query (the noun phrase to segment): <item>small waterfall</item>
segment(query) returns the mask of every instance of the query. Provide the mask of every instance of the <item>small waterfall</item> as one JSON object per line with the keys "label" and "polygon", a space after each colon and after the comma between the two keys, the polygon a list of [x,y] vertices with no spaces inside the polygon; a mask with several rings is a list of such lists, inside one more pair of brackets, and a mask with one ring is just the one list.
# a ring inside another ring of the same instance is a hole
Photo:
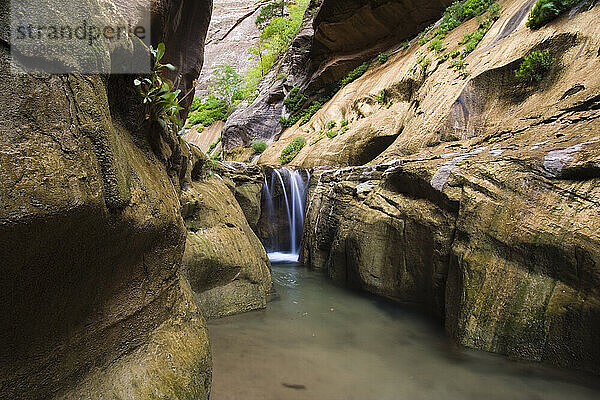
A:
{"label": "small waterfall", "polygon": [[[270,258],[274,261],[297,261],[299,255],[305,214],[305,206],[306,196],[310,174],[303,171],[284,168],[277,170],[272,170],[270,183],[265,176],[265,184],[263,190],[263,206],[272,230],[269,231],[269,236],[266,241],[266,246],[270,253]],[[280,231],[285,228],[285,232]]]}

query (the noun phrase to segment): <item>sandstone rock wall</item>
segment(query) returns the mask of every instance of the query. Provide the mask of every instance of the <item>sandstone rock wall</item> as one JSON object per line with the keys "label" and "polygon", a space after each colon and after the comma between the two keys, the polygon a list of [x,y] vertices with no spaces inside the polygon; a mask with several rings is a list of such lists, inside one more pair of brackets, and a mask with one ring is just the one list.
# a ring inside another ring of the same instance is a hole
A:
{"label": "sandstone rock wall", "polygon": [[[264,140],[270,143],[278,138],[282,131],[279,120],[286,112],[283,101],[291,89],[297,86],[312,94],[340,80],[351,70],[365,61],[370,60],[379,53],[398,47],[403,40],[411,39],[424,28],[437,20],[451,0],[434,0],[422,2],[369,0],[351,1],[325,0],[313,0],[310,5],[300,32],[282,61],[261,82],[259,96],[252,104],[241,104],[229,118],[223,133],[225,151],[229,152],[239,146],[247,146],[254,140]],[[236,153],[232,152],[230,157],[235,157]]]}
{"label": "sandstone rock wall", "polygon": [[246,101],[240,104],[229,117],[223,131],[223,144],[225,152],[231,153],[230,159],[238,161],[247,161],[246,153],[242,151],[237,154],[231,151],[236,147],[249,146],[253,141],[263,140],[269,143],[281,133],[281,127],[279,121],[284,112],[283,102],[288,92],[292,87],[304,85],[308,75],[307,65],[309,61],[310,45],[314,33],[312,22],[316,11],[320,6],[322,0],[312,0],[309,6],[298,34],[291,44],[289,50],[260,83],[258,97],[250,104]]}
{"label": "sandstone rock wall", "polygon": [[[181,217],[178,191],[181,166],[174,156],[181,153],[174,133],[146,126],[140,100],[130,76],[30,75],[10,74],[8,41],[0,40],[0,122],[0,303],[0,397],[14,399],[86,398],[143,399],[155,397],[178,399],[207,399],[210,391],[211,359],[206,326],[186,281],[180,277],[186,230]],[[201,64],[202,39],[210,13],[210,1],[155,2],[154,16],[160,21],[170,21],[159,38],[167,44],[170,61],[181,66],[182,88]],[[189,39],[190,33],[195,33],[194,47],[181,54],[175,49]],[[55,13],[69,17],[75,4],[66,3]],[[2,7],[1,21],[6,21],[7,9]],[[180,13],[192,4],[195,12]]]}
{"label": "sandstone rock wall", "polygon": [[212,74],[216,67],[229,64],[239,75],[244,75],[254,63],[248,58],[247,48],[257,45],[260,32],[255,24],[262,2],[260,1],[214,0],[214,6],[205,46],[205,63],[196,86],[196,93],[200,96],[206,94],[207,89],[211,82]]}
{"label": "sandstone rock wall", "polygon": [[[303,135],[309,143],[292,163],[306,168],[331,165],[317,170],[312,180],[302,260],[313,268],[325,270],[334,280],[403,302],[415,302],[441,316],[450,335],[461,345],[600,374],[597,330],[600,325],[600,232],[595,220],[599,214],[600,82],[595,72],[600,66],[600,32],[594,22],[600,18],[600,7],[565,16],[534,32],[524,26],[531,1],[510,0],[501,2],[501,16],[467,60],[470,75],[464,79],[416,42],[338,93],[305,127],[292,127],[260,158],[259,163],[276,164],[280,152],[295,136]],[[552,71],[539,83],[522,84],[515,79],[515,72],[525,55],[535,49],[549,49],[555,59]],[[351,129],[333,139],[318,137],[327,122],[347,119]],[[479,22],[470,20],[448,35],[444,43],[450,52],[465,33],[473,32]],[[433,59],[426,72],[412,69],[421,54]],[[386,103],[380,104],[376,98],[385,89]]]}

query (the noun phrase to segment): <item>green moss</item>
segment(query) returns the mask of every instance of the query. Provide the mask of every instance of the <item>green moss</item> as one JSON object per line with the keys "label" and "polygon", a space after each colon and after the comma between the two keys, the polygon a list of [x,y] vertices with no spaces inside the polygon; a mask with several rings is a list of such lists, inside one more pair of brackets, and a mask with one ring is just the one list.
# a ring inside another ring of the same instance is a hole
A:
{"label": "green moss", "polygon": [[292,142],[283,150],[280,156],[280,162],[284,165],[290,163],[305,146],[307,142],[305,138],[299,136],[299,137],[294,138]]}
{"label": "green moss", "polygon": [[462,24],[465,21],[483,14],[491,10],[493,11],[497,9],[497,3],[493,0],[464,0],[460,1],[456,1],[450,6],[446,10],[438,27],[434,30],[432,26],[426,29],[419,42],[422,45],[427,43],[435,38],[442,39],[451,31]]}
{"label": "green moss", "polygon": [[342,87],[346,86],[362,76],[368,69],[370,65],[368,63],[364,63],[353,70],[341,81],[340,86]]}
{"label": "green moss", "polygon": [[251,146],[254,151],[255,154],[261,154],[267,149],[267,145],[266,142],[262,141],[254,141]]}
{"label": "green moss", "polygon": [[540,51],[534,51],[525,56],[524,59],[515,73],[516,78],[521,81],[530,83],[535,82],[540,82],[547,73],[551,70],[554,60],[549,50]]}
{"label": "green moss", "polygon": [[211,94],[205,101],[200,100],[200,105],[196,100],[196,110],[190,113],[187,123],[187,127],[189,127],[200,124],[203,126],[209,126],[218,120],[225,121],[228,116],[228,106],[226,102]]}
{"label": "green moss", "polygon": [[299,87],[294,87],[284,101],[284,104],[290,113],[295,113],[301,110],[301,109],[306,102],[308,97],[301,93]]}
{"label": "green moss", "polygon": [[378,60],[381,64],[385,64],[388,60],[390,55],[387,53],[383,52],[379,54],[377,58]]}

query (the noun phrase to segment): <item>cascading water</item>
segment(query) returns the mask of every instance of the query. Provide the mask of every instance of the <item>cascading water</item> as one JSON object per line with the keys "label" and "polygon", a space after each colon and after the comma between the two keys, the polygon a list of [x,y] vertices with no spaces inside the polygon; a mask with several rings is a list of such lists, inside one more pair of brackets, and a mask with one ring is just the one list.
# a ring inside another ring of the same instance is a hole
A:
{"label": "cascading water", "polygon": [[263,190],[263,206],[269,222],[274,228],[284,228],[288,231],[283,236],[278,229],[270,230],[267,246],[272,261],[297,261],[299,254],[304,223],[306,195],[310,174],[303,171],[283,168],[272,172],[270,182],[265,178],[265,184]]}

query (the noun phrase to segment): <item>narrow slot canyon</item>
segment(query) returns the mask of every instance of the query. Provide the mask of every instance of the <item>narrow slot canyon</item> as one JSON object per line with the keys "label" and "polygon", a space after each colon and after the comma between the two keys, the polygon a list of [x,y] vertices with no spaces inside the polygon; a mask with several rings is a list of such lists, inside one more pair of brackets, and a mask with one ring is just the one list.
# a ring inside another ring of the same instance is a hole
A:
{"label": "narrow slot canyon", "polygon": [[15,400],[593,400],[600,398],[600,75],[600,1],[594,0],[86,0],[0,0],[0,399]]}

